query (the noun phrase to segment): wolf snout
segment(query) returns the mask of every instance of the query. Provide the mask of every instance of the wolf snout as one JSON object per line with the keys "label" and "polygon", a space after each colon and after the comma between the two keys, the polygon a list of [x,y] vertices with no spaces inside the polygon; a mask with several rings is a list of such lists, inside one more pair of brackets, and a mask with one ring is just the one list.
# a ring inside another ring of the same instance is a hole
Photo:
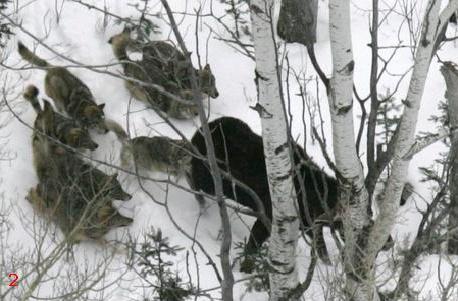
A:
{"label": "wolf snout", "polygon": [[123,199],[125,201],[131,200],[132,199],[132,195],[131,195],[127,193],[125,193],[125,195]]}
{"label": "wolf snout", "polygon": [[99,145],[98,144],[94,142],[95,143],[92,143],[89,147],[90,150],[92,151],[98,148]]}

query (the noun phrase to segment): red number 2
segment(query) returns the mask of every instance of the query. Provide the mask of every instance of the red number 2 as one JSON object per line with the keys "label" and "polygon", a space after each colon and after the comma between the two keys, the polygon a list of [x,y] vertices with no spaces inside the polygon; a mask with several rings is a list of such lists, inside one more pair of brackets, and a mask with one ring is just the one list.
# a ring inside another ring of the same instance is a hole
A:
{"label": "red number 2", "polygon": [[7,285],[11,287],[18,286],[17,281],[19,279],[18,275],[14,273],[10,273],[8,276],[8,278],[15,278]]}

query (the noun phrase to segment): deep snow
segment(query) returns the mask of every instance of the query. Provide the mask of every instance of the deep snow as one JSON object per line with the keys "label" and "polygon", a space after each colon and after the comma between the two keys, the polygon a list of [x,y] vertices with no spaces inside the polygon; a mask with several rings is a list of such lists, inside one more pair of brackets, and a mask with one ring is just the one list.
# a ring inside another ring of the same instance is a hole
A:
{"label": "deep snow", "polygon": [[[19,1],[20,10],[16,16],[24,28],[60,53],[86,65],[98,65],[116,62],[108,42],[109,37],[123,29],[109,18],[107,27],[103,28],[103,14],[69,1],[64,2],[58,24],[56,21],[55,0],[28,1]],[[247,122],[255,132],[260,133],[260,122],[256,112],[248,108],[256,102],[256,92],[254,82],[254,63],[224,43],[210,37],[207,50],[206,43],[210,28],[224,34],[221,27],[208,17],[204,17],[199,24],[199,50],[205,63],[206,56],[215,74],[220,97],[210,102],[211,120],[220,116],[235,116]],[[14,208],[9,217],[13,227],[9,240],[10,245],[20,245],[23,251],[33,246],[30,231],[33,212],[24,197],[28,189],[37,182],[32,165],[30,138],[31,130],[15,119],[2,129],[1,137],[8,141],[7,148],[15,155],[12,161],[0,161],[2,180],[0,189],[6,197],[5,202]],[[135,178],[123,174],[123,185],[134,197],[130,202],[120,204],[122,213],[135,217],[133,225],[127,228],[111,231],[107,237],[125,240],[127,232],[137,237],[152,227],[159,228],[175,244],[190,248],[192,242],[176,230],[162,206],[157,205],[140,190]],[[105,115],[125,126],[125,117],[130,97],[121,79],[82,68],[74,68],[70,70],[88,85],[98,101],[106,103]],[[370,65],[369,30],[369,1],[359,0],[352,3],[353,44],[355,60],[355,81],[359,93],[364,96],[368,94]],[[199,214],[199,208],[192,195],[179,189],[169,187],[168,200],[170,211],[177,223],[192,236]],[[153,111],[147,109],[138,101],[132,99],[130,122],[131,135],[163,135],[178,137]],[[433,59],[425,91],[417,132],[432,129],[428,117],[435,112],[445,90],[438,63]],[[219,242],[217,238],[220,222],[217,208],[214,204],[199,220],[196,236],[218,264]],[[23,71],[3,70],[2,81],[13,88],[17,97],[28,84],[36,84],[42,92],[40,97],[45,97],[43,86],[44,72],[40,70]],[[141,284],[141,280],[131,270],[118,285],[110,287],[103,300],[139,300],[143,290],[135,287]],[[327,3],[320,1],[320,7],[316,53],[327,75],[331,74],[331,66],[327,27]],[[400,15],[393,13],[381,29],[379,45],[389,46],[397,43],[399,35],[404,44],[408,44],[407,29]],[[436,154],[444,148],[437,143],[415,157],[410,168],[410,177],[417,193],[427,199],[431,198],[427,186],[418,182],[417,167],[429,165]],[[415,210],[415,202],[412,198],[401,211],[402,217],[393,232],[398,241],[414,233],[421,216]],[[112,133],[105,135],[96,135],[95,139],[101,147],[91,155],[96,159],[117,163],[120,144]],[[319,263],[312,286],[305,295],[306,299],[324,300],[324,281],[339,271]],[[103,257],[103,247],[86,241],[75,248],[75,258],[79,265],[92,265]],[[313,69],[307,59],[304,47],[299,45],[287,45],[291,64],[297,71],[303,70],[308,78],[314,75]],[[16,51],[16,42],[20,40],[30,47],[35,44],[31,38],[18,30],[8,45],[6,65],[16,67],[24,66]],[[111,12],[126,17],[139,15],[133,6],[126,5],[137,1],[86,1],[101,8],[105,5]],[[293,135],[303,141],[301,115],[302,111],[296,83],[291,86],[293,121]],[[183,21],[179,24],[189,48],[193,51],[192,59],[197,62],[195,47],[195,19],[191,16],[176,15]],[[412,65],[412,55],[409,48],[401,48],[389,67],[390,73],[402,73]],[[245,216],[245,224],[231,211],[233,241],[237,242],[248,236],[253,219]],[[205,257],[198,252],[201,288],[211,288],[218,285],[213,271],[206,263]],[[170,4],[175,11],[190,11],[201,3],[208,10],[211,1],[193,1],[171,0]],[[309,262],[309,247],[301,240],[297,260],[303,277]],[[31,125],[36,113],[22,100],[15,108],[23,120]],[[236,284],[236,300],[266,300],[267,294],[245,294],[244,284]],[[108,279],[114,279],[125,270],[123,255],[117,255],[111,264]],[[321,85],[321,98],[329,151],[332,150],[330,129],[325,92]],[[165,202],[165,185],[147,183],[148,189],[158,202]],[[189,138],[198,125],[196,120],[173,122]],[[69,65],[39,45],[36,53],[57,65]],[[383,76],[379,85],[380,94],[395,88],[395,77]],[[442,60],[452,59],[457,56],[455,46],[450,42],[440,54]],[[309,137],[307,150],[322,167],[324,163],[317,145],[312,145]],[[154,35],[152,39],[166,39],[171,36],[169,26],[160,21],[162,33]],[[35,293],[43,298],[52,291],[53,283],[43,283]],[[424,295],[437,290],[437,279],[433,278],[421,289]],[[185,276],[185,252],[173,259]],[[408,76],[401,85],[396,97],[399,101],[406,95]],[[62,269],[70,269],[71,263],[63,261],[54,267],[51,273],[56,273]],[[214,10],[218,15],[223,13],[220,1],[213,1]],[[428,273],[427,265],[435,266],[435,258],[425,261],[423,272]],[[236,279],[246,277],[235,267],[234,272]],[[150,6],[155,10],[160,10],[160,4],[155,1]],[[118,65],[108,68],[113,72],[121,72]],[[166,178],[165,174],[151,173],[153,177]],[[388,49],[381,54],[387,58],[393,49]],[[306,89],[315,91],[314,84],[310,83]],[[180,180],[179,184],[186,185],[185,181]],[[362,150],[362,161],[366,159]],[[60,277],[65,280],[65,272]],[[456,30],[452,25],[450,32]]]}

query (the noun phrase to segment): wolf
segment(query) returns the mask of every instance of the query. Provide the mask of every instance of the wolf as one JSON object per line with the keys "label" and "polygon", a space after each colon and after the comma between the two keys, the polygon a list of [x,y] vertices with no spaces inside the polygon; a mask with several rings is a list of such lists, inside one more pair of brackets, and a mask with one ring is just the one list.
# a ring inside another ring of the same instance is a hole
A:
{"label": "wolf", "polygon": [[35,169],[40,182],[58,186],[75,185],[78,187],[78,193],[85,193],[85,198],[91,198],[97,195],[101,195],[112,198],[122,200],[128,200],[132,198],[131,195],[123,191],[121,186],[117,179],[117,174],[109,176],[98,169],[87,163],[76,155],[73,151],[65,148],[57,142],[59,139],[55,118],[57,114],[53,111],[49,103],[45,103],[45,108],[37,114],[34,124],[35,130],[32,136],[32,140],[33,160]]}
{"label": "wolf", "polygon": [[173,174],[177,179],[187,174],[190,166],[191,156],[191,145],[186,141],[160,136],[153,137],[141,136],[129,139],[126,132],[119,124],[112,120],[106,119],[106,126],[109,130],[113,131],[122,144],[122,148],[120,156],[122,166],[127,167],[137,167],[142,170],[150,170]]}
{"label": "wolf", "polygon": [[80,188],[80,193],[85,195],[86,198],[90,198],[98,196],[98,195],[118,200],[127,201],[131,199],[133,196],[123,190],[121,185],[117,179],[118,174],[108,175],[77,157],[73,157],[69,163],[69,167],[65,166],[65,172],[63,169],[62,174],[70,180],[72,179],[77,183]]}
{"label": "wolf", "polygon": [[48,96],[53,99],[57,108],[61,112],[66,112],[72,118],[78,121],[83,125],[89,128],[96,128],[103,132],[107,132],[103,125],[104,114],[103,109],[106,104],[101,104],[97,105],[91,92],[87,85],[65,68],[51,65],[46,61],[40,58],[20,42],[18,42],[18,51],[21,57],[32,64],[46,69],[45,84],[45,91]]}
{"label": "wolf", "polygon": [[124,191],[121,185],[117,179],[118,174],[108,175],[80,158],[74,153],[59,146],[54,143],[47,137],[34,133],[32,138],[33,160],[37,176],[40,182],[50,186],[61,187],[73,186],[76,194],[80,194],[82,198],[91,199],[97,197],[104,197],[112,199],[127,201],[131,199],[132,195]]}
{"label": "wolf", "polygon": [[112,207],[110,196],[100,191],[96,193],[91,190],[87,192],[88,188],[85,184],[82,177],[72,180],[67,177],[60,174],[60,167],[64,166],[69,158],[62,154],[56,154],[64,157],[56,160],[48,161],[46,167],[47,172],[45,178],[41,177],[38,185],[30,190],[26,198],[31,204],[35,211],[47,218],[56,223],[71,243],[76,243],[83,240],[94,239],[99,239],[104,235],[112,228],[126,226],[132,223],[132,219],[119,214],[116,209]]}
{"label": "wolf", "polygon": [[84,240],[96,240],[101,241],[102,237],[112,228],[127,226],[133,222],[133,219],[120,215],[118,211],[112,206],[110,198],[97,198],[90,200],[84,199],[71,193],[71,191],[53,189],[40,183],[37,186],[30,189],[26,197],[36,212],[56,223],[70,243],[77,243]]}
{"label": "wolf", "polygon": [[132,219],[120,216],[111,204],[111,199],[129,200],[132,196],[124,192],[116,178],[116,174],[109,176],[88,164],[69,151],[57,149],[47,136],[35,134],[33,143],[34,157],[34,163],[39,181],[37,187],[29,192],[28,199],[36,211],[51,219],[59,226],[66,236],[70,236],[71,240],[75,242],[88,239],[97,239],[104,235],[108,230],[114,227],[125,226],[131,223]]}
{"label": "wolf", "polygon": [[174,46],[164,41],[152,41],[143,45],[142,50],[143,56],[143,60],[149,64],[151,63],[160,68],[168,78],[175,81],[182,89],[192,89],[191,78],[191,72],[194,72],[200,92],[204,93],[213,98],[217,98],[219,93],[216,87],[216,81],[209,64],[206,64],[202,70],[197,70],[189,62],[183,53]]}
{"label": "wolf", "polygon": [[[229,178],[223,177],[223,192],[225,196],[259,213],[263,209],[268,218],[272,219],[272,207],[265,161],[262,137],[254,133],[247,124],[238,119],[230,117],[222,117],[209,123],[218,163],[220,169],[227,172],[254,191],[264,205],[260,209],[252,196],[242,187]],[[322,226],[328,225],[340,230],[343,224],[339,220],[340,206],[338,199],[338,182],[336,178],[325,173],[311,160],[299,145],[293,143],[295,169],[293,179],[297,197],[299,213],[304,233],[315,241],[319,257],[325,262],[329,262],[327,251],[322,232]],[[197,191],[203,191],[211,195],[215,195],[213,179],[208,164],[200,157],[207,155],[205,140],[201,130],[197,130],[190,142],[199,152],[192,157],[188,181],[191,188]],[[255,252],[269,236],[270,231],[259,217],[252,227],[247,247],[248,254]],[[246,260],[242,265],[242,271],[251,272],[253,267]]]}
{"label": "wolf", "polygon": [[[181,53],[172,46],[164,42],[160,42],[172,48],[174,52],[168,54],[165,52],[168,57],[168,61],[163,61],[161,56],[156,53],[162,53],[153,46],[144,46],[144,58],[140,61],[132,61],[127,55],[127,49],[138,47],[138,43],[130,38],[130,30],[127,26],[122,32],[110,38],[108,42],[112,45],[113,51],[118,60],[122,62],[124,73],[125,75],[146,83],[151,83],[163,86],[166,91],[190,102],[188,103],[179,102],[172,98],[167,96],[155,89],[146,85],[142,85],[137,82],[126,80],[126,87],[134,98],[151,105],[166,113],[170,117],[178,119],[189,119],[194,117],[198,114],[197,105],[191,102],[193,98],[192,88],[190,84],[189,77],[185,78],[181,73],[186,74],[188,68],[183,67],[179,68],[177,64],[173,65],[172,63],[175,56]],[[207,93],[213,97],[217,97],[218,93],[215,86],[215,81],[214,77],[211,73],[210,66],[207,66],[197,74],[201,92]],[[182,59],[182,57],[177,57],[177,59]]]}
{"label": "wolf", "polygon": [[[173,81],[169,81],[167,77],[163,72],[160,67],[153,64],[147,64],[144,60],[140,61],[132,61],[127,55],[127,47],[133,42],[130,37],[130,31],[126,30],[119,34],[114,36],[108,41],[112,46],[115,55],[122,64],[124,74],[129,77],[134,78],[145,83],[151,83],[163,86],[166,91],[187,100],[191,98],[192,94],[188,91],[181,89]],[[159,92],[158,90],[146,85],[142,85],[134,81],[126,80],[125,85],[133,97],[167,114],[168,117],[179,119],[187,119],[194,118],[198,113],[197,106],[191,102],[187,103],[179,102]]]}
{"label": "wolf", "polygon": [[54,119],[55,115],[49,103],[45,103],[45,106],[43,110],[38,112],[34,122],[34,129],[32,136],[32,146],[33,164],[39,181],[46,181],[49,179],[58,179],[59,177],[58,165],[65,164],[67,150],[57,142],[55,131],[56,129]]}
{"label": "wolf", "polygon": [[38,185],[30,190],[27,198],[36,211],[53,220],[64,233],[70,241],[75,242],[88,239],[98,239],[113,227],[125,226],[131,224],[133,219],[124,217],[118,213],[111,203],[112,199],[128,200],[133,197],[129,194],[124,192],[116,178],[116,174],[109,176],[78,157],[74,151],[63,148],[56,142],[53,111],[46,108],[37,115],[35,126],[41,128],[46,135],[33,131],[32,140],[34,163],[39,181]]}
{"label": "wolf", "polygon": [[[57,140],[71,147],[78,149],[88,149],[92,151],[96,149],[99,145],[91,139],[89,132],[86,127],[81,127],[77,121],[66,117],[54,111],[50,103],[46,100],[44,100],[44,109],[41,108],[38,98],[39,90],[36,86],[30,85],[24,90],[23,97],[30,102],[37,114],[43,114],[49,110],[52,115],[52,120],[48,121]],[[34,128],[43,132],[45,129],[36,124]]]}

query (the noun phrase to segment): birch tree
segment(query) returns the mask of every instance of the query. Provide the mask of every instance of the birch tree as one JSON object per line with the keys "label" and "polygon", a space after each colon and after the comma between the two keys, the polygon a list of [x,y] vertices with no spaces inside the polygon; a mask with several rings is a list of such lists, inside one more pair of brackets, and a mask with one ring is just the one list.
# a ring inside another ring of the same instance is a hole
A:
{"label": "birch tree", "polygon": [[291,170],[291,160],[289,150],[288,134],[285,111],[282,102],[278,72],[278,68],[272,19],[275,1],[271,0],[251,0],[250,5],[251,19],[256,62],[256,75],[258,87],[258,108],[261,119],[264,151],[272,205],[272,225],[269,246],[269,259],[271,270],[269,274],[270,288],[270,300],[287,300],[290,290],[296,287],[298,283],[297,273],[295,265],[296,248],[299,231],[299,222],[295,204],[296,199]]}
{"label": "birch tree", "polygon": [[330,83],[331,87],[328,97],[331,116],[335,158],[337,166],[344,179],[342,187],[341,201],[343,205],[343,215],[345,238],[346,238],[344,262],[346,277],[345,293],[348,300],[378,300],[374,282],[375,261],[378,253],[387,240],[394,224],[411,156],[406,156],[414,142],[414,136],[425,83],[432,56],[437,48],[437,42],[448,20],[458,6],[458,1],[450,1],[440,15],[441,1],[429,0],[422,24],[421,36],[416,47],[414,66],[411,77],[403,114],[393,139],[392,171],[387,183],[386,192],[379,204],[380,213],[372,227],[368,214],[368,194],[365,186],[361,164],[357,156],[354,139],[352,87],[354,62],[352,56],[350,18],[350,1],[329,0],[330,33],[333,71]]}
{"label": "birch tree", "polygon": [[[356,274],[362,254],[356,254],[356,248],[364,235],[363,230],[369,226],[369,220],[367,212],[368,195],[364,183],[364,177],[361,165],[358,158],[355,145],[352,95],[354,63],[352,51],[350,20],[350,1],[330,0],[329,5],[330,35],[333,70],[328,97],[329,107],[331,115],[334,152],[337,167],[347,183],[342,183],[341,198],[343,211],[344,231],[346,239],[344,261],[346,276]],[[347,294],[352,295],[358,285],[353,281],[354,277],[347,277]],[[365,300],[369,300],[371,288],[364,288]]]}

